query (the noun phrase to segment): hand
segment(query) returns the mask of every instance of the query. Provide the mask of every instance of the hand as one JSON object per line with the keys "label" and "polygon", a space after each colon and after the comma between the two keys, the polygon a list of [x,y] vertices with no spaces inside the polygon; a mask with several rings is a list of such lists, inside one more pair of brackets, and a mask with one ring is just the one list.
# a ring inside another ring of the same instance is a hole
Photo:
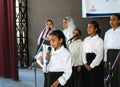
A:
{"label": "hand", "polygon": [[104,68],[107,68],[107,62],[104,62]]}
{"label": "hand", "polygon": [[40,59],[40,63],[43,64],[44,64],[44,61],[42,57],[38,58]]}
{"label": "hand", "polygon": [[92,70],[92,69],[89,65],[87,69],[88,71]]}
{"label": "hand", "polygon": [[49,61],[51,56],[49,53],[46,53],[46,60]]}
{"label": "hand", "polygon": [[88,64],[85,64],[85,68],[89,71],[92,69]]}
{"label": "hand", "polygon": [[87,70],[88,68],[88,64],[86,64],[84,65]]}
{"label": "hand", "polygon": [[53,87],[58,87],[59,83],[59,81],[57,80],[50,86]]}
{"label": "hand", "polygon": [[78,66],[78,67],[77,71],[80,72],[81,70],[81,66]]}

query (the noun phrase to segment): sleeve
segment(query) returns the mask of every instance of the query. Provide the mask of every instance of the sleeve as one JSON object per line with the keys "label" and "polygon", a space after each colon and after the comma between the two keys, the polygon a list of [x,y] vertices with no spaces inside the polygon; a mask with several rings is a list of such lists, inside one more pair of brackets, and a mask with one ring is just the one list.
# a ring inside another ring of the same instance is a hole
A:
{"label": "sleeve", "polygon": [[82,58],[83,46],[82,42],[81,42],[79,50],[80,54],[79,52],[79,65],[83,65],[83,58]]}
{"label": "sleeve", "polygon": [[104,62],[108,61],[107,60],[107,34],[106,32],[104,39]]}
{"label": "sleeve", "polygon": [[100,42],[97,47],[97,51],[95,52],[96,56],[95,58],[90,65],[91,68],[95,68],[94,67],[99,65],[101,62],[103,58],[103,41],[100,41]]}
{"label": "sleeve", "polygon": [[37,41],[37,45],[39,45],[40,41],[41,35],[40,33],[38,40]]}
{"label": "sleeve", "polygon": [[87,64],[86,56],[85,47],[86,49],[85,44],[85,40],[83,43],[83,52],[82,52],[83,64]]}
{"label": "sleeve", "polygon": [[70,54],[64,62],[65,62],[64,65],[65,63],[64,70],[64,74],[63,72],[62,76],[59,77],[58,80],[61,85],[64,86],[69,78],[70,78],[72,71],[71,57]]}
{"label": "sleeve", "polygon": [[37,45],[39,45],[40,44],[40,40],[42,35],[44,31],[44,29],[39,36],[38,40],[37,41]]}

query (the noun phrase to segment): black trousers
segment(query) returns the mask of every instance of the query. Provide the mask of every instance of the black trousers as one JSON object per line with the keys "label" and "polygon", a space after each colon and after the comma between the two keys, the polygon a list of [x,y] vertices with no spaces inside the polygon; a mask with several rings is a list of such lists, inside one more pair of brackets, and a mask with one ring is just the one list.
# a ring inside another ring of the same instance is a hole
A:
{"label": "black trousers", "polygon": [[[104,87],[104,72],[103,68],[104,70],[103,66],[103,62],[100,62],[102,63],[98,66],[97,66],[91,70],[89,71],[84,67],[83,66],[82,75],[82,79],[83,87]],[[92,61],[93,61],[96,56],[94,53],[87,53],[86,56],[87,61],[88,65],[90,65]]]}
{"label": "black trousers", "polygon": [[[51,87],[52,84],[61,76],[62,76],[63,72],[49,72],[49,87]],[[61,86],[60,83],[58,87],[70,87],[70,81],[68,80],[66,84],[63,86]]]}
{"label": "black trousers", "polygon": [[[112,79],[111,77],[111,86],[114,87],[120,87],[120,55],[114,67]],[[111,67],[112,67],[115,60],[118,54],[118,53],[120,50],[114,49],[109,49],[107,52],[107,56],[108,64],[110,62],[111,63]],[[108,67],[107,70],[108,71],[109,71]],[[107,76],[107,75],[106,74],[106,76]]]}

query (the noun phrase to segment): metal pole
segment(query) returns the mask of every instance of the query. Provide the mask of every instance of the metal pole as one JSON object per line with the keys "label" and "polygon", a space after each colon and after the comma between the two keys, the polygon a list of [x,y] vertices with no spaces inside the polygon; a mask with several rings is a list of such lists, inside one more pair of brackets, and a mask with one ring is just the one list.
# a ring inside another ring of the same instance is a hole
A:
{"label": "metal pole", "polygon": [[36,62],[34,62],[34,66],[35,78],[35,87],[37,87],[37,83],[36,76]]}

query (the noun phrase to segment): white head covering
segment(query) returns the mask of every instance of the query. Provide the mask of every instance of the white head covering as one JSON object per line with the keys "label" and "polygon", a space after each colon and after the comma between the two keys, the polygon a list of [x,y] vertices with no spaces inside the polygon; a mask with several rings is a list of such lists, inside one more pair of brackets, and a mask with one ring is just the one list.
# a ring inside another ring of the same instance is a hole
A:
{"label": "white head covering", "polygon": [[[76,28],[76,27],[73,20],[70,16],[68,16],[63,19],[69,20],[68,21],[68,28],[63,30],[63,32],[65,36],[67,41],[74,35],[72,34],[74,29]],[[63,21],[64,23],[64,20]]]}
{"label": "white head covering", "polygon": [[67,20],[68,20],[68,28],[66,29],[73,30],[76,28],[76,27],[72,18],[73,17],[68,16],[64,18]]}

